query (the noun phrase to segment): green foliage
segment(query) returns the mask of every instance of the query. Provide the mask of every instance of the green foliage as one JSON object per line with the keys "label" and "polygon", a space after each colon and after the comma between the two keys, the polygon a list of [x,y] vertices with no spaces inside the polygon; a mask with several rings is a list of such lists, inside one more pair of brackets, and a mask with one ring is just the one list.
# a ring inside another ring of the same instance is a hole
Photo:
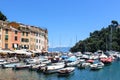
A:
{"label": "green foliage", "polygon": [[0,20],[6,21],[7,19],[7,18],[0,10]]}
{"label": "green foliage", "polygon": [[97,31],[97,30],[92,33],[90,33],[90,37],[82,41],[79,41],[79,42],[74,45],[76,46],[74,46],[69,50],[72,52],[82,51],[80,52],[89,51],[94,52],[98,50],[102,50],[104,51],[109,50],[113,50],[120,51],[120,37],[119,39],[120,35],[120,27],[117,21],[113,20],[112,19],[110,26],[109,24],[107,28],[103,28],[99,31]]}

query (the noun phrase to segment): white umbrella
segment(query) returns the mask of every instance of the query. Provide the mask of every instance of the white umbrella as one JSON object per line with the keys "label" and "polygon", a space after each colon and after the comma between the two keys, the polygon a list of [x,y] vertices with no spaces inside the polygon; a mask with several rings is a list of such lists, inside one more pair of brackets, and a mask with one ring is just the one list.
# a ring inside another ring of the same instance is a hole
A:
{"label": "white umbrella", "polygon": [[16,50],[14,51],[16,54],[20,54],[31,55],[32,53],[24,51],[25,50]]}
{"label": "white umbrella", "polygon": [[16,53],[10,50],[0,50],[0,53],[6,53],[6,54],[8,53],[13,54],[11,53]]}

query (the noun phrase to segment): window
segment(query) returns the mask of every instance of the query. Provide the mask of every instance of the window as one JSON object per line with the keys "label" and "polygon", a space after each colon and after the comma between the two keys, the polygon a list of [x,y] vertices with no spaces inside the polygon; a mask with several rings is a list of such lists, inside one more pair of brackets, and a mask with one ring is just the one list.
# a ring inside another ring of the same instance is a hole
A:
{"label": "window", "polygon": [[19,32],[15,31],[15,35],[16,34]]}
{"label": "window", "polygon": [[36,39],[36,43],[38,43],[38,39]]}
{"label": "window", "polygon": [[5,40],[8,40],[8,35],[5,35]]}
{"label": "window", "polygon": [[29,39],[25,39],[25,42],[29,42]]}
{"label": "window", "polygon": [[8,49],[8,45],[9,44],[5,43],[5,49]]}
{"label": "window", "polygon": [[38,49],[38,46],[36,46],[36,49]]}
{"label": "window", "polygon": [[24,32],[22,34],[24,37]]}
{"label": "window", "polygon": [[22,37],[21,42],[29,42],[29,39],[23,38]]}
{"label": "window", "polygon": [[39,46],[39,49],[41,49],[41,46]]}
{"label": "window", "polygon": [[6,29],[6,34],[8,34],[8,29]]}
{"label": "window", "polygon": [[28,36],[28,32],[26,32],[26,36]]}
{"label": "window", "polygon": [[15,36],[15,41],[17,41],[17,36]]}
{"label": "window", "polygon": [[22,38],[21,41],[24,42],[24,38]]}

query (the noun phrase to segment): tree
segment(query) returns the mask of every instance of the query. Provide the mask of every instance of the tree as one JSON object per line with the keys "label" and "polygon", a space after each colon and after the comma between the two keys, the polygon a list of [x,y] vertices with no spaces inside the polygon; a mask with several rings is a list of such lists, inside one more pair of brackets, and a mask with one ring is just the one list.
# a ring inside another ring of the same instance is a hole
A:
{"label": "tree", "polygon": [[116,20],[112,20],[111,22],[114,27],[117,27],[118,26],[118,22]]}
{"label": "tree", "polygon": [[0,20],[6,21],[7,19],[7,18],[0,10]]}

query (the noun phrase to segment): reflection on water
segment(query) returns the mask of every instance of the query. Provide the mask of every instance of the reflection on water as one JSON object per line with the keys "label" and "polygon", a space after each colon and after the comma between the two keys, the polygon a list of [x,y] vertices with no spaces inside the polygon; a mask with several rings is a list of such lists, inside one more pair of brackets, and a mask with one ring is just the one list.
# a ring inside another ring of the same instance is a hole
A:
{"label": "reflection on water", "polygon": [[113,62],[115,63],[110,64],[112,65],[106,66],[102,69],[97,71],[92,71],[89,69],[84,69],[86,70],[82,69],[83,70],[76,68],[74,73],[66,76],[59,76],[57,73],[53,74],[46,75],[40,72],[25,70],[15,70],[17,71],[10,69],[12,68],[4,69],[0,69],[0,80],[119,80],[120,76],[119,78],[120,74],[120,62]]}

